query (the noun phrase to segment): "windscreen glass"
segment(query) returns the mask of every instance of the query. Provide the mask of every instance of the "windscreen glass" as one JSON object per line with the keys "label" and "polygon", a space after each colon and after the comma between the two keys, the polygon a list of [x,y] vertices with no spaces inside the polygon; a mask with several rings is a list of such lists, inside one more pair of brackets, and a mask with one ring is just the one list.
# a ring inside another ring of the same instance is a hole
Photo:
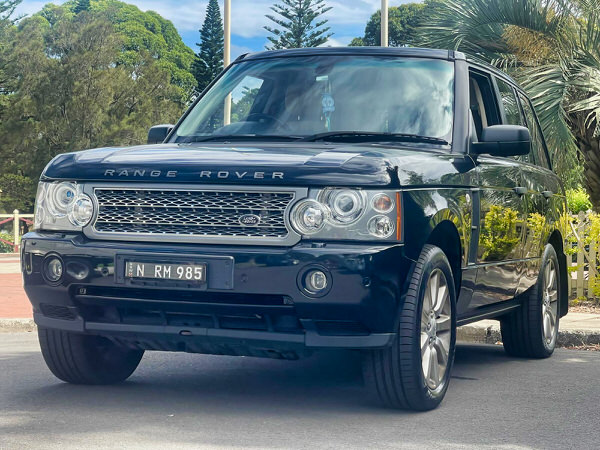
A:
{"label": "windscreen glass", "polygon": [[453,119],[454,67],[450,61],[416,58],[344,56],[314,56],[274,58],[236,63],[200,100],[175,132],[174,139],[178,142],[204,141],[207,137],[244,135],[305,137],[328,132],[357,132],[406,134],[451,140]]}

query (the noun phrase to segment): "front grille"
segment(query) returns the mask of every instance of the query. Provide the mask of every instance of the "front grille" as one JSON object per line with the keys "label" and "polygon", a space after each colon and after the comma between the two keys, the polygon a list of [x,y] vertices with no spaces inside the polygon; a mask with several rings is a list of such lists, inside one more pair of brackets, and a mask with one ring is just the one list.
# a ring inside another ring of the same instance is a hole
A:
{"label": "front grille", "polygon": [[93,227],[95,232],[101,235],[137,235],[179,237],[233,238],[285,240],[290,234],[285,221],[286,211],[295,197],[295,192],[275,191],[253,191],[177,189],[156,189],[96,188],[94,191],[98,206],[98,214]]}

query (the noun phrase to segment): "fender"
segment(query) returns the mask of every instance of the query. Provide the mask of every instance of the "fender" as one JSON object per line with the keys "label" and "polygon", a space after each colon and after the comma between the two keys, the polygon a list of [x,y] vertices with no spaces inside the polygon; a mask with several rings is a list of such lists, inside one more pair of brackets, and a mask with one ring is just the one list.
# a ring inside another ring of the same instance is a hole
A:
{"label": "fender", "polygon": [[469,188],[457,188],[448,189],[440,188],[405,190],[403,194],[404,206],[404,217],[411,217],[411,226],[405,228],[405,239],[406,253],[409,258],[416,260],[423,246],[429,242],[436,227],[445,222],[451,224],[457,233],[460,243],[460,255],[459,267],[465,267],[469,259],[472,236],[473,206],[473,191]]}

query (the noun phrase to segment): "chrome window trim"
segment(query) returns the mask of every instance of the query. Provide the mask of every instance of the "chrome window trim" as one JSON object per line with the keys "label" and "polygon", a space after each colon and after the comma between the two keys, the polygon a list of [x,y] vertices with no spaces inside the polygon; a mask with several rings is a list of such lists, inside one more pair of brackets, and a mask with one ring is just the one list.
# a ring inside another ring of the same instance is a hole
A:
{"label": "chrome window trim", "polygon": [[[292,246],[300,242],[301,237],[293,228],[290,223],[290,211],[297,202],[308,197],[308,188],[246,185],[227,185],[148,183],[123,183],[85,182],[82,191],[90,196],[94,204],[94,214],[89,224],[83,228],[83,232],[89,239],[103,240],[180,243],[229,245],[284,246]],[[274,192],[291,193],[295,195],[284,211],[284,222],[288,231],[287,238],[226,236],[184,235],[180,236],[169,234],[106,232],[97,232],[95,226],[99,212],[99,205],[95,193],[96,189],[144,190],[179,191],[183,190],[221,192],[262,192],[269,193]]]}

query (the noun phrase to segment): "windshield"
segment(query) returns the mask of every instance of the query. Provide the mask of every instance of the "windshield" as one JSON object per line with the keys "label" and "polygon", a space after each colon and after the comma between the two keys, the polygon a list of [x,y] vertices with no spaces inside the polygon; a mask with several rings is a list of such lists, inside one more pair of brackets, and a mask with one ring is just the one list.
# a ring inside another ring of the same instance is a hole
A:
{"label": "windshield", "polygon": [[177,142],[190,142],[230,137],[260,137],[298,139],[318,135],[333,135],[337,133],[370,133],[383,136],[395,134],[421,136],[450,142],[453,122],[454,66],[448,61],[413,58],[348,56],[313,56],[264,59],[237,63],[202,97],[176,131],[173,139]]}

